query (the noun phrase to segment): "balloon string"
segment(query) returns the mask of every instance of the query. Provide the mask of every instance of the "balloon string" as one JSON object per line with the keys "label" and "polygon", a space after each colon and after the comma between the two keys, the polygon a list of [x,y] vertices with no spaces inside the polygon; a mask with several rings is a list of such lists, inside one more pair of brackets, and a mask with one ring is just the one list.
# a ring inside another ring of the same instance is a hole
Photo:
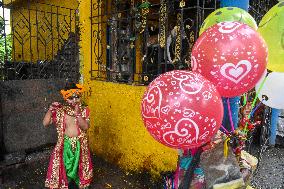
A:
{"label": "balloon string", "polygon": [[228,156],[228,143],[230,139],[229,136],[224,142],[224,152],[223,153],[225,158],[229,157]]}
{"label": "balloon string", "polygon": [[198,150],[198,148],[194,148],[190,150],[192,156],[194,156]]}
{"label": "balloon string", "polygon": [[223,129],[226,134],[230,134],[230,133],[222,124],[221,127]]}
{"label": "balloon string", "polygon": [[251,117],[252,117],[256,110],[257,110],[264,100],[263,100],[257,104],[255,108],[251,111],[250,116]]}
{"label": "balloon string", "polygon": [[[259,89],[258,89],[252,104],[252,109],[248,116],[248,121],[251,117],[251,114],[254,108],[259,94],[264,85],[264,84],[267,79],[267,75],[261,83]],[[247,129],[248,123],[247,121],[244,129],[244,131],[248,132],[246,131],[249,131]]]}
{"label": "balloon string", "polygon": [[[264,85],[264,84],[267,79],[267,77],[265,77],[265,78],[262,82],[257,92],[252,104],[252,110],[254,108],[259,94]],[[250,119],[250,113],[248,116],[248,119]]]}
{"label": "balloon string", "polygon": [[249,94],[245,93],[244,96],[243,102],[243,106],[245,106],[247,103],[247,95]]}
{"label": "balloon string", "polygon": [[234,125],[232,117],[232,111],[231,110],[229,98],[227,98],[227,103],[229,115],[231,126],[231,131],[234,132],[235,128],[234,130]]}

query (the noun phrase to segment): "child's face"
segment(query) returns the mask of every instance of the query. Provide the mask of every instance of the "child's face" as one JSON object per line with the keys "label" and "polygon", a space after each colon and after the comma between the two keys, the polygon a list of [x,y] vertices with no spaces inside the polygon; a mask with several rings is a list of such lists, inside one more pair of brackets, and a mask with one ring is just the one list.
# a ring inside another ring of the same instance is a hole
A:
{"label": "child's face", "polygon": [[78,94],[74,93],[71,97],[66,100],[69,105],[75,106],[75,105],[80,103],[80,96]]}

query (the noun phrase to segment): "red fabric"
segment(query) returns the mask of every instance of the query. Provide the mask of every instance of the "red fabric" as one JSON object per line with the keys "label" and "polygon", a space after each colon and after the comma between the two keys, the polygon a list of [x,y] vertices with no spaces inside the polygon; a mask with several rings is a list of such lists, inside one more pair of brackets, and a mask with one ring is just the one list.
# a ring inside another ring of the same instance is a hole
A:
{"label": "red fabric", "polygon": [[[61,189],[68,189],[68,181],[65,170],[63,159],[64,136],[65,128],[65,118],[66,114],[63,111],[61,105],[57,103],[53,103],[51,108],[52,114],[53,123],[56,125],[58,134],[58,140],[54,150],[51,155],[46,179],[45,186],[54,189],[56,188]],[[91,182],[93,173],[93,168],[92,164],[90,151],[88,147],[88,143],[86,133],[80,130],[79,134],[80,146],[81,146],[80,151],[80,156],[78,173],[80,181],[80,188],[87,187]],[[86,114],[85,119],[89,117],[90,112],[88,108],[85,108]],[[59,117],[58,111],[62,111],[63,117]],[[84,162],[82,157],[84,153],[87,158]],[[88,172],[84,175],[83,173],[87,168]]]}

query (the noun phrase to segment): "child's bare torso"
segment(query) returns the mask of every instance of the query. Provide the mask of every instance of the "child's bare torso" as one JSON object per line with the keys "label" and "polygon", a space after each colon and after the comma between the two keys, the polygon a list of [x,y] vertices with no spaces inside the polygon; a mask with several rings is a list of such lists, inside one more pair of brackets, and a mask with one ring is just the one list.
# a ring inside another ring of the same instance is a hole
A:
{"label": "child's bare torso", "polygon": [[77,126],[75,121],[75,117],[67,115],[66,117],[66,121],[65,134],[66,135],[69,137],[77,137],[79,134],[78,130],[78,126]]}

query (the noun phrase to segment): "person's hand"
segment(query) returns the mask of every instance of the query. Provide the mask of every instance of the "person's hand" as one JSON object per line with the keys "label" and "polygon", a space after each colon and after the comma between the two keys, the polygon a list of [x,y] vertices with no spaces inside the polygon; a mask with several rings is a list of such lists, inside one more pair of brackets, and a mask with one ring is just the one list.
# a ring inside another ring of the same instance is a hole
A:
{"label": "person's hand", "polygon": [[51,112],[57,109],[60,105],[60,103],[58,102],[53,102],[49,107],[49,109]]}
{"label": "person's hand", "polygon": [[81,116],[81,112],[80,107],[78,102],[75,106],[75,115],[76,117]]}
{"label": "person's hand", "polygon": [[52,105],[50,105],[48,110],[52,112],[53,111],[55,110],[55,107]]}

